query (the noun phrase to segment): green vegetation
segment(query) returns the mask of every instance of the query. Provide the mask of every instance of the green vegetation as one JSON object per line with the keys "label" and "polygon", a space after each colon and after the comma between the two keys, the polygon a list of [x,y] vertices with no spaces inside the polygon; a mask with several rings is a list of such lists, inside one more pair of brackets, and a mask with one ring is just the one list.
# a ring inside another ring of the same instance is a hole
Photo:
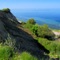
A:
{"label": "green vegetation", "polygon": [[23,54],[15,53],[14,51],[11,47],[1,44],[0,45],[0,60],[37,60],[37,58],[36,58],[30,54],[26,52],[21,53]]}
{"label": "green vegetation", "polygon": [[37,58],[36,58],[30,54],[26,52],[21,53],[23,54],[16,54],[14,58],[12,59],[15,60],[37,60]]}
{"label": "green vegetation", "polygon": [[[34,19],[30,19],[25,23],[23,22],[21,26],[23,26],[24,30],[26,28],[27,29],[33,33],[34,36],[35,34],[36,38],[34,38],[48,50],[51,52],[48,54],[51,58],[60,58],[60,42],[58,42],[54,41],[54,38],[55,36],[51,29],[46,25],[40,25],[36,24],[35,20]],[[8,37],[4,44],[1,44],[0,42],[0,60],[39,60],[37,58],[33,56],[29,53],[28,52],[18,53],[19,52],[14,50],[15,46],[15,42],[16,43],[14,39],[12,40],[9,35]],[[44,58],[41,59],[44,60]],[[4,10],[3,9],[3,11],[4,11]],[[59,37],[60,39],[60,36]]]}
{"label": "green vegetation", "polygon": [[9,13],[10,11],[10,9],[9,8],[5,8],[1,10],[4,12]]}
{"label": "green vegetation", "polygon": [[[24,26],[24,28],[26,28],[30,30],[35,36],[36,34],[36,38],[34,39],[38,40],[38,42],[44,46],[44,47],[50,51],[49,57],[50,56],[52,58],[60,58],[60,47],[59,49],[60,45],[60,42],[56,42],[55,39],[54,41],[55,35],[52,31],[52,29],[51,29],[46,25],[39,25],[35,23],[36,24],[32,24],[27,21],[27,22]],[[29,21],[31,21],[30,19]],[[59,37],[60,39],[60,36]]]}
{"label": "green vegetation", "polygon": [[0,43],[0,60],[39,60],[37,58],[33,56],[29,53],[28,52],[24,52],[20,54],[21,53],[17,53],[19,52],[14,50],[15,46],[15,40],[14,39],[12,40],[9,35],[5,43],[3,44],[4,43]]}
{"label": "green vegetation", "polygon": [[[29,19],[25,25],[26,28],[30,28],[28,29],[31,30],[33,34],[34,34],[38,37],[47,38],[47,39],[52,40],[54,39],[55,35],[52,31],[53,30],[49,29],[50,28],[46,25],[41,25],[41,26],[37,24],[36,23],[34,19]],[[32,22],[33,22],[33,23],[32,24]]]}
{"label": "green vegetation", "polygon": [[13,55],[13,50],[8,46],[7,46],[0,44],[0,60],[7,60],[11,59],[11,58]]}
{"label": "green vegetation", "polygon": [[34,19],[32,18],[28,20],[27,23],[30,24],[34,25],[36,23]]}
{"label": "green vegetation", "polygon": [[55,36],[53,32],[49,29],[47,25],[41,25],[43,26],[39,26],[37,32],[38,36],[40,37],[50,39],[48,40],[53,40],[54,36]]}
{"label": "green vegetation", "polygon": [[47,40],[49,39],[41,38],[37,38],[38,42],[44,46],[44,47],[50,51],[50,55],[49,53],[50,57],[56,58],[60,57],[60,47],[59,49],[60,45],[60,42],[52,41]]}

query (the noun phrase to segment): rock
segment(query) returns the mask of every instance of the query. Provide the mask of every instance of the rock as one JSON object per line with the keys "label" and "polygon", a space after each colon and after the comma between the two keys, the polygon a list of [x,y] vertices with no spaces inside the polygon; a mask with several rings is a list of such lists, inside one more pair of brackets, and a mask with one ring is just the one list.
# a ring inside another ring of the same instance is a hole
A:
{"label": "rock", "polygon": [[37,40],[36,40],[31,36],[27,33],[21,29],[20,30],[17,26],[21,23],[19,23],[14,15],[10,12],[7,13],[1,10],[0,13],[0,42],[4,42],[3,43],[7,40],[9,34],[12,40],[15,39],[16,43],[15,42],[15,47],[18,52],[21,52],[26,51],[37,57],[39,57],[39,58],[43,56],[45,57],[44,52],[48,53],[50,52],[46,49],[40,44],[39,44]]}

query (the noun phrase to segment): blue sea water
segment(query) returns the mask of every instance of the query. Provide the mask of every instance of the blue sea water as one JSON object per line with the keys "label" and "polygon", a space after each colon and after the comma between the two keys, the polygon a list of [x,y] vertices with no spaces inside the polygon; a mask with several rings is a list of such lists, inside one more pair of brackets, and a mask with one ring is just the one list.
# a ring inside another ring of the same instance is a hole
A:
{"label": "blue sea water", "polygon": [[37,23],[40,24],[48,24],[49,27],[53,28],[60,29],[60,12],[52,11],[27,11],[29,12],[25,11],[23,12],[19,11],[15,11],[15,13],[13,10],[13,13],[18,19],[19,20],[26,22],[28,19],[33,18],[34,18]]}

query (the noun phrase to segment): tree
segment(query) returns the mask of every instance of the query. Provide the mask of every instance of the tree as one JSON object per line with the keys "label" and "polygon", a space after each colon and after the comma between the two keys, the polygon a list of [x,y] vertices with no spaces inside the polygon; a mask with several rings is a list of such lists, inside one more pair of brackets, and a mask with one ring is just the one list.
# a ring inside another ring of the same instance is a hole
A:
{"label": "tree", "polygon": [[33,27],[31,29],[33,33],[37,36],[38,24],[37,24],[33,25]]}
{"label": "tree", "polygon": [[27,23],[32,24],[36,24],[35,20],[32,18],[28,20]]}
{"label": "tree", "polygon": [[44,26],[39,26],[37,32],[38,36],[43,38],[52,39],[54,38],[55,34],[49,29],[47,25],[42,25]]}

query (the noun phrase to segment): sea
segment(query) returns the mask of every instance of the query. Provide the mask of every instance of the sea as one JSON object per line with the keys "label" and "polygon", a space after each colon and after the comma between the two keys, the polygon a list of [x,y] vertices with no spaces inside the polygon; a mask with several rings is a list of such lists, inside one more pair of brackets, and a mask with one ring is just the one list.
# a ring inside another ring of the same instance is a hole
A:
{"label": "sea", "polygon": [[16,11],[13,10],[12,12],[16,17],[19,21],[24,21],[25,22],[31,18],[33,18],[36,22],[36,23],[40,25],[47,24],[50,28],[55,29],[60,29],[60,11],[59,10],[55,11],[57,10],[51,11],[50,10],[46,11],[47,10],[43,11],[42,10],[40,11],[23,11],[17,10],[19,11],[14,10]]}

